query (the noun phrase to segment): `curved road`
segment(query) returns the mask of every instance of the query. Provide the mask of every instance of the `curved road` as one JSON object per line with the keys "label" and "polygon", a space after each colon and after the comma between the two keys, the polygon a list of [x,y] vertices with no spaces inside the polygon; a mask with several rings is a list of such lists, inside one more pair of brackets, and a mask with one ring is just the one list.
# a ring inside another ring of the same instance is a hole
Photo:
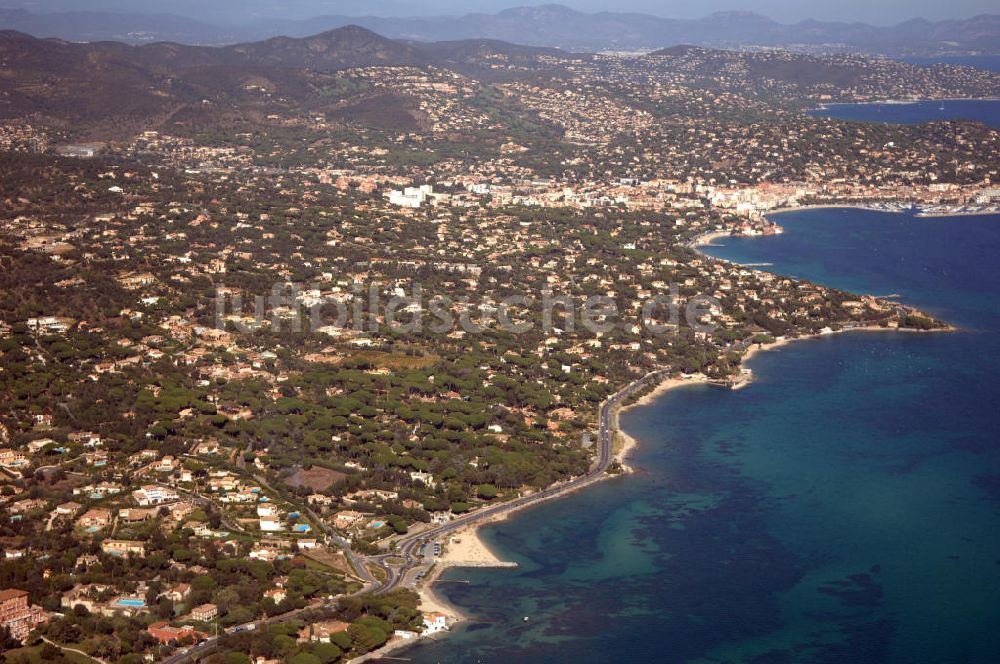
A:
{"label": "curved road", "polygon": [[[587,473],[564,483],[551,486],[536,493],[462,515],[445,524],[404,537],[396,541],[396,551],[366,559],[384,569],[387,578],[373,591],[379,594],[391,591],[402,583],[407,572],[421,562],[413,553],[423,544],[446,536],[462,528],[548,500],[598,481],[613,462],[614,430],[613,415],[616,407],[631,396],[669,373],[669,369],[661,369],[648,374],[617,392],[602,403],[599,412],[599,458]],[[392,565],[386,562],[391,558],[403,558],[404,563]]]}
{"label": "curved road", "polygon": [[[612,395],[601,404],[599,412],[599,450],[598,459],[587,473],[571,480],[522,497],[462,515],[444,524],[396,540],[394,551],[372,556],[362,556],[353,551],[348,540],[342,537],[307,507],[303,510],[320,526],[331,541],[340,546],[366,586],[354,594],[369,592],[380,594],[388,592],[400,586],[410,570],[422,563],[415,553],[422,544],[433,541],[480,522],[555,498],[598,481],[614,460],[614,409],[628,398],[669,374],[670,369],[661,369],[648,374]],[[180,664],[188,659],[204,657],[216,648],[218,637],[211,637],[183,652],[177,652],[161,661],[161,664]],[[241,629],[255,629],[264,624],[291,619],[312,606],[278,616],[241,625]],[[379,581],[374,578],[367,567],[368,562],[384,570],[385,580]],[[403,563],[389,564],[389,559],[401,559]],[[264,483],[263,478],[257,477],[258,481]]]}

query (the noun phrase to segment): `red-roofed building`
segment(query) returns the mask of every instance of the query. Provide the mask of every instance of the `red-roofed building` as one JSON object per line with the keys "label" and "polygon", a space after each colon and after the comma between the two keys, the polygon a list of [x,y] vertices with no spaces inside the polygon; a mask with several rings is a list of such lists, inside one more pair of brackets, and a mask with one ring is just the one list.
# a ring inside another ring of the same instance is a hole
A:
{"label": "red-roofed building", "polygon": [[299,640],[304,641],[308,640],[329,643],[332,635],[345,631],[350,627],[350,623],[334,620],[315,622],[311,625],[307,625],[299,632]]}
{"label": "red-roofed building", "polygon": [[447,616],[439,612],[424,613],[424,625],[423,634],[428,635],[437,633],[448,630]]}
{"label": "red-roofed building", "polygon": [[201,634],[195,630],[191,626],[173,627],[165,622],[158,622],[151,625],[147,628],[147,632],[163,644],[178,643],[186,639],[200,640]]}

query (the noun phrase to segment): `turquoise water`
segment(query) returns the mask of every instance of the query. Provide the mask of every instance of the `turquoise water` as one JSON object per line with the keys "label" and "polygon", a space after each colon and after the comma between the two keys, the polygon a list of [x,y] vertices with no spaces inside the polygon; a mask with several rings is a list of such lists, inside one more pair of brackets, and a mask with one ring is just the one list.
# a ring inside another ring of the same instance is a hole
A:
{"label": "turquoise water", "polygon": [[144,600],[138,599],[118,599],[115,603],[120,606],[131,607],[144,607],[146,604]]}
{"label": "turquoise water", "polygon": [[1000,128],[1000,100],[947,100],[945,101],[931,101],[897,104],[834,104],[820,110],[810,111],[811,115],[831,117],[846,120],[903,124],[915,124],[943,120],[971,120],[978,121],[996,128]]}
{"label": "turquoise water", "polygon": [[438,590],[474,620],[445,638],[404,651],[415,662],[650,662],[994,663],[1000,660],[1000,431],[995,417],[1000,344],[1000,216],[933,219],[851,210],[816,210],[781,215],[787,233],[773,238],[726,240],[711,252],[747,263],[771,262],[775,271],[877,294],[897,293],[963,327],[954,334],[853,333],[806,341],[754,358],[755,383],[737,392],[702,385],[676,390],[622,418],[625,428],[643,441],[630,460],[639,471],[530,510],[482,530],[486,539],[502,556],[522,564],[515,570],[449,570]]}

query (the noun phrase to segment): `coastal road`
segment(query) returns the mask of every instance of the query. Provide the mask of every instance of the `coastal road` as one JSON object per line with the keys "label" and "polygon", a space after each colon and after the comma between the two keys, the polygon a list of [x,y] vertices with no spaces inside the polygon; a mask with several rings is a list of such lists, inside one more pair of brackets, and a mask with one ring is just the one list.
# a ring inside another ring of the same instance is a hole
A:
{"label": "coastal road", "polygon": [[[599,452],[597,460],[588,472],[569,481],[551,486],[535,493],[459,516],[445,524],[404,537],[396,541],[396,551],[367,559],[382,568],[386,577],[375,591],[379,594],[388,592],[398,587],[403,581],[408,571],[420,563],[419,557],[416,553],[421,544],[429,543],[447,536],[461,529],[555,498],[593,483],[602,478],[614,459],[614,415],[616,408],[633,395],[669,375],[670,369],[662,369],[650,373],[615,393],[601,404],[599,412]],[[389,559],[402,559],[402,564],[389,564]]]}
{"label": "coastal road", "polygon": [[[557,484],[532,494],[462,515],[444,524],[396,540],[396,550],[374,556],[362,556],[353,551],[348,540],[339,535],[307,507],[303,509],[324,531],[329,540],[340,546],[360,577],[365,581],[365,587],[353,594],[369,592],[384,594],[402,586],[408,572],[423,563],[418,551],[421,544],[441,539],[457,531],[563,495],[596,482],[602,478],[614,459],[614,415],[617,407],[629,398],[669,375],[670,369],[662,369],[647,374],[612,395],[601,404],[599,411],[599,450],[598,457],[587,473],[563,483]],[[163,659],[160,664],[176,664],[205,657],[216,648],[218,637],[211,637],[200,643]],[[269,619],[260,620],[238,626],[246,630],[251,624],[258,628],[263,624],[291,619],[306,609],[300,609]],[[377,581],[368,570],[367,563],[381,568],[386,577]],[[257,481],[265,485],[263,478],[257,477]],[[391,560],[402,561],[394,564]]]}
{"label": "coastal road", "polygon": [[[247,632],[256,630],[265,625],[284,622],[294,619],[304,612],[311,611],[330,606],[331,602],[315,603],[268,618],[260,619],[229,628],[226,633]],[[212,636],[182,651],[180,650],[162,660],[159,664],[179,664],[188,660],[195,660],[205,657],[214,651],[218,644],[219,636]]]}

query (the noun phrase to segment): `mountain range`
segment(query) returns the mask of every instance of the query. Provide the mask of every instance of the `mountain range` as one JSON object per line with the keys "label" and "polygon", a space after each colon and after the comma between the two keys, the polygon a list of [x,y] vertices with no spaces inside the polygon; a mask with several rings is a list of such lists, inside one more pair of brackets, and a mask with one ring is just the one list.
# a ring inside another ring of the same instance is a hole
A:
{"label": "mountain range", "polygon": [[[80,134],[128,135],[148,126],[210,127],[229,122],[249,127],[269,117],[327,118],[395,129],[411,126],[420,118],[419,97],[412,95],[410,82],[389,83],[405,66],[426,72],[453,72],[482,83],[518,80],[542,81],[564,77],[581,68],[614,66],[624,60],[484,39],[424,42],[389,39],[363,27],[351,25],[303,38],[283,37],[225,46],[188,45],[170,42],[134,45],[108,41],[77,43],[51,38],[44,39],[13,31],[0,31],[0,120],[32,118],[40,124],[65,128]],[[873,60],[840,56],[820,56],[782,51],[719,50],[695,46],[675,46],[626,60],[639,71],[649,66],[678,72],[698,87],[714,88],[720,85],[719,72],[729,72],[744,83],[727,80],[726,85],[742,85],[753,90],[789,90],[808,95],[822,90],[885,87],[885,80],[907,81],[910,92],[941,67],[921,67],[885,59]],[[385,74],[385,85],[373,85],[345,69],[397,68],[395,75]],[[960,84],[953,95],[984,94],[981,87],[968,94]],[[955,74],[963,82],[971,80],[971,72]],[[475,102],[490,105],[489,94]]]}
{"label": "mountain range", "polygon": [[818,52],[853,51],[891,55],[925,55],[971,53],[1000,53],[1000,15],[983,15],[968,19],[932,22],[919,18],[886,28],[860,23],[806,21],[786,25],[752,12],[726,12],[695,20],[662,18],[641,13],[585,13],[559,5],[511,8],[494,14],[472,13],[460,16],[392,17],[332,15],[303,19],[262,18],[251,15],[240,24],[216,24],[173,15],[92,11],[39,14],[20,9],[0,9],[0,28],[72,41],[112,40],[133,43],[172,41],[190,44],[229,44],[278,36],[301,37],[352,24],[362,26],[392,39],[429,42],[446,40],[487,39],[577,51],[644,50],[683,44],[728,48],[779,47]]}
{"label": "mountain range", "polygon": [[[145,124],[149,118],[172,116],[179,112],[215,115],[241,109],[293,105],[323,113],[336,107],[336,115],[344,114],[345,100],[337,88],[344,83],[338,72],[354,67],[433,66],[485,80],[496,80],[504,75],[490,66],[498,57],[513,65],[522,63],[538,74],[549,69],[544,56],[559,53],[550,49],[520,46],[485,40],[473,40],[433,43],[410,43],[389,39],[358,26],[347,26],[304,38],[277,37],[257,42],[223,46],[187,45],[169,42],[135,45],[113,42],[74,43],[52,38],[43,39],[15,31],[0,31],[0,71],[5,82],[0,88],[0,119],[39,117],[63,126]],[[379,99],[386,109],[407,108],[409,99]]]}

